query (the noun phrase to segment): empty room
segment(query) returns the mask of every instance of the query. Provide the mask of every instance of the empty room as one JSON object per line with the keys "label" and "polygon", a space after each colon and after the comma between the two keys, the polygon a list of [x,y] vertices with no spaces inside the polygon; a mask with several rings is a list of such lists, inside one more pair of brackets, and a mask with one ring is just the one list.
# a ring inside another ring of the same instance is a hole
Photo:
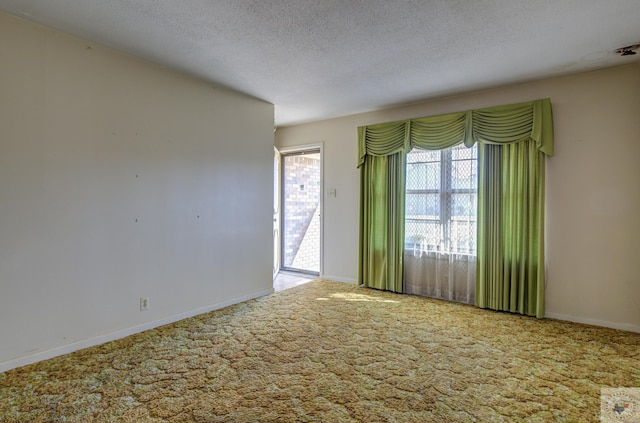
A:
{"label": "empty room", "polygon": [[305,0],[0,0],[0,422],[640,422],[640,59],[640,3],[636,0],[373,0],[369,1]]}

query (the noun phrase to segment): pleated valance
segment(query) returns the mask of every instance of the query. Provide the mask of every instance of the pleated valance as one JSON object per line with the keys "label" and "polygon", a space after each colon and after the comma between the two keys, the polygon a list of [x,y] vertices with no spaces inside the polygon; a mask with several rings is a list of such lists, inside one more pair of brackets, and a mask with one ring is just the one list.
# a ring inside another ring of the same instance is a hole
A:
{"label": "pleated valance", "polygon": [[394,154],[400,151],[408,152],[414,147],[430,150],[439,150],[463,143],[469,148],[477,142],[489,144],[507,144],[531,139],[536,143],[538,150],[549,156],[553,155],[553,127],[550,101],[548,98],[528,102],[414,119],[358,127],[358,167],[363,166],[367,155],[376,156],[384,156]]}

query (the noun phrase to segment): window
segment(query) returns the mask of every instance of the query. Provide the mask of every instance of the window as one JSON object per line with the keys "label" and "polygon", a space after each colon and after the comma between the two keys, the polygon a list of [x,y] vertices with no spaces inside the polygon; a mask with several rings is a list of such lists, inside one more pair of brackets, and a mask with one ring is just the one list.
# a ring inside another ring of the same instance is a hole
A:
{"label": "window", "polygon": [[416,252],[431,251],[476,255],[477,201],[477,147],[468,148],[461,144],[445,150],[425,150],[413,149],[407,156],[406,181],[405,236],[405,249],[412,249]]}

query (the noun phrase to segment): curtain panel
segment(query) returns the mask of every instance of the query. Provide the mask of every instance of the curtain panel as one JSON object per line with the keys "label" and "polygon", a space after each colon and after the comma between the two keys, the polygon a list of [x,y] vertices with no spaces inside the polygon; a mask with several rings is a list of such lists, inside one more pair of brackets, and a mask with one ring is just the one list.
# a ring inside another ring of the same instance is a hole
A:
{"label": "curtain panel", "polygon": [[404,190],[405,166],[405,159],[400,153],[383,156],[370,156],[361,173],[361,208],[359,260],[359,281],[366,281],[366,286],[378,289],[396,292],[403,292],[404,219],[405,194]]}
{"label": "curtain panel", "polygon": [[[404,201],[405,177],[398,173],[407,154],[413,147],[435,151],[463,143],[469,148],[476,143],[480,144],[478,200],[478,250],[476,300],[476,306],[522,313],[542,317],[544,313],[544,215],[544,157],[553,155],[553,129],[551,105],[548,99],[428,117],[358,127],[358,158],[357,167],[361,169],[361,187],[366,187],[373,183],[396,184],[393,195],[384,196],[382,188],[374,191],[377,195],[365,195],[361,189],[359,272],[359,284],[402,293],[403,257],[397,246],[403,245],[404,239],[391,240],[404,234]],[[398,220],[379,227],[380,221],[371,217],[381,215]],[[385,243],[371,242],[372,236],[383,231],[388,239]],[[384,165],[373,157],[397,156],[397,160],[389,161]],[[384,177],[377,173],[385,166]],[[510,145],[524,143],[521,149]],[[381,270],[378,259],[385,263]]]}

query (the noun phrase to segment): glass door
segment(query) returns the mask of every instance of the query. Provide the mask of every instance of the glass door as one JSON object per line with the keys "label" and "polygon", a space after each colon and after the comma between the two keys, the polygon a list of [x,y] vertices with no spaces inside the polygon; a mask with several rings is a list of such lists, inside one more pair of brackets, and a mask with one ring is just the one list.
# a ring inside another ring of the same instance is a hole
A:
{"label": "glass door", "polygon": [[282,217],[281,232],[281,269],[319,275],[320,269],[321,193],[321,156],[320,149],[283,153],[281,159]]}

